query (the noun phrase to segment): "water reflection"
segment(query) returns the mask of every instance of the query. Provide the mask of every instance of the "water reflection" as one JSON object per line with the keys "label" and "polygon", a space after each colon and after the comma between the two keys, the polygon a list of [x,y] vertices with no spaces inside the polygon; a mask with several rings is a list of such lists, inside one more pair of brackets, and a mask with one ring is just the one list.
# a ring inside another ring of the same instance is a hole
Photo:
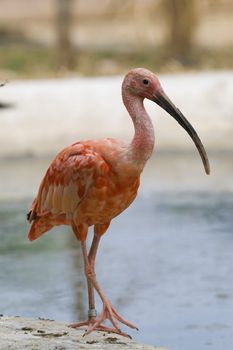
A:
{"label": "water reflection", "polygon": [[[208,177],[203,174],[198,157],[193,160],[193,156],[185,155],[181,158],[171,155],[160,155],[150,162],[143,177],[142,186],[138,199],[127,211],[113,221],[109,230],[101,241],[100,248],[97,258],[97,276],[104,290],[123,317],[138,325],[141,333],[131,332],[135,339],[175,349],[195,349],[211,345],[212,349],[230,349],[232,345],[233,327],[233,286],[232,282],[233,264],[232,250],[233,246],[233,184],[231,178],[233,167],[230,156],[212,155],[213,176]],[[1,163],[0,238],[0,294],[1,300],[0,313],[65,320],[71,322],[85,319],[87,310],[87,293],[80,247],[69,228],[60,227],[51,231],[35,242],[29,243],[26,236],[28,225],[25,220],[25,214],[32,198],[32,189],[36,189],[42,173],[47,167],[49,160],[35,161],[28,159],[19,164]],[[13,181],[11,174],[16,174],[13,192],[11,185]],[[101,304],[98,298],[96,307],[100,310]]]}

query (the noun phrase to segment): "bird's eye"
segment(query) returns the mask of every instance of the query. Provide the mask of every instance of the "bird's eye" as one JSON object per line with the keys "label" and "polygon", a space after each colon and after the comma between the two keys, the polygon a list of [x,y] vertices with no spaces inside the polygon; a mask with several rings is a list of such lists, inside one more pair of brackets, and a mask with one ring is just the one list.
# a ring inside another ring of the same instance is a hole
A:
{"label": "bird's eye", "polygon": [[148,85],[149,84],[149,80],[147,79],[143,79],[143,83],[144,85]]}

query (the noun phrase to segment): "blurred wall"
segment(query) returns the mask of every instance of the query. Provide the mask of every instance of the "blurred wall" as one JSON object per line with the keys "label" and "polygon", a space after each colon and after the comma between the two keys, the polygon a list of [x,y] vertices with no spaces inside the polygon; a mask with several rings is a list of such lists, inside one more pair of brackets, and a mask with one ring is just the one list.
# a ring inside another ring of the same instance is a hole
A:
{"label": "blurred wall", "polygon": [[[54,154],[59,150],[76,141],[82,139],[108,137],[117,137],[129,141],[133,134],[133,125],[121,100],[121,82],[123,77],[101,77],[97,78],[82,78],[38,80],[20,82],[9,84],[1,89],[1,99],[14,107],[2,109],[0,121],[0,157],[9,156],[13,157]],[[208,151],[233,151],[233,98],[233,72],[226,72],[206,73],[191,73],[171,75],[160,75],[161,82],[167,94],[182,111],[198,132]],[[156,146],[157,150],[173,151],[189,151],[194,152],[194,145],[184,130],[165,112],[152,102],[145,101],[146,107],[153,120],[156,136]]]}

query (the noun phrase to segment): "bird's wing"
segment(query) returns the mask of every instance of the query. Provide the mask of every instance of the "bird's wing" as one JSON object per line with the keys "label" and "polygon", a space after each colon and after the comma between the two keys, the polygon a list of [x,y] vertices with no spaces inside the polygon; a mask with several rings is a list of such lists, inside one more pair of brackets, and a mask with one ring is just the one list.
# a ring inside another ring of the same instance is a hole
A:
{"label": "bird's wing", "polygon": [[74,211],[86,195],[89,189],[95,182],[96,177],[106,168],[106,162],[99,154],[89,147],[81,143],[77,143],[67,148],[57,155],[48,169],[41,183],[38,194],[33,203],[31,210],[28,215],[29,222],[48,214],[59,215],[64,214],[68,217],[74,213]]}

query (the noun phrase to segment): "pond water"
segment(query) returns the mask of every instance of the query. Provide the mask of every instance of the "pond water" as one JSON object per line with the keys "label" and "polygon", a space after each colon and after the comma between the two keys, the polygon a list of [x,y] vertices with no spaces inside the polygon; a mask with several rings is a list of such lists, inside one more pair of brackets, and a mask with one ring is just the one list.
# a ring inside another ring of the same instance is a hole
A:
{"label": "pond water", "polygon": [[[113,304],[124,317],[139,326],[140,332],[128,330],[133,338],[141,342],[167,347],[174,350],[232,349],[233,327],[233,184],[232,176],[233,170],[232,155],[223,154],[211,154],[212,176],[205,176],[198,156],[191,154],[177,154],[167,153],[157,155],[149,162],[142,179],[141,189],[137,199],[131,207],[114,220],[101,242],[96,265],[97,275],[101,285]],[[0,313],[63,320],[70,322],[81,320],[86,317],[87,300],[81,253],[79,245],[68,228],[57,227],[32,244],[27,241],[28,225],[26,221],[26,213],[41,176],[49,163],[49,159],[13,159],[1,162],[0,169],[0,267]],[[97,306],[100,311],[101,303],[97,299]]]}

